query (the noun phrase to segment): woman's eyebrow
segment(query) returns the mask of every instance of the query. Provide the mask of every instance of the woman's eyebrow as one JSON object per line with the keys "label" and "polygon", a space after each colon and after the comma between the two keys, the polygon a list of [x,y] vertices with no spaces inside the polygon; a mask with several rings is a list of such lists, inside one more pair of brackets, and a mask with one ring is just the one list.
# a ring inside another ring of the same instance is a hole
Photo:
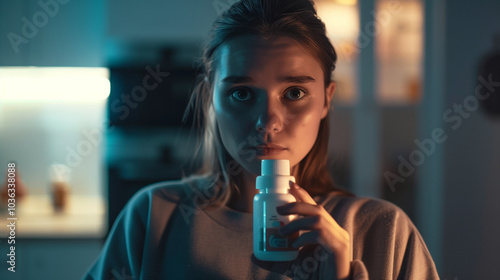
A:
{"label": "woman's eyebrow", "polygon": [[[310,76],[285,76],[281,77],[278,77],[277,81],[281,82],[292,83],[303,84],[312,82],[316,82],[316,80]],[[235,84],[240,83],[246,83],[254,81],[250,77],[246,76],[229,76],[224,78],[221,82],[226,83],[231,83]]]}
{"label": "woman's eyebrow", "polygon": [[254,81],[251,78],[247,76],[227,76],[229,77],[225,77],[221,82],[226,83],[230,83],[234,84],[241,83],[246,83]]}
{"label": "woman's eyebrow", "polygon": [[278,80],[279,82],[294,83],[301,84],[313,82],[317,81],[313,78],[309,76],[285,76],[283,77],[279,77]]}

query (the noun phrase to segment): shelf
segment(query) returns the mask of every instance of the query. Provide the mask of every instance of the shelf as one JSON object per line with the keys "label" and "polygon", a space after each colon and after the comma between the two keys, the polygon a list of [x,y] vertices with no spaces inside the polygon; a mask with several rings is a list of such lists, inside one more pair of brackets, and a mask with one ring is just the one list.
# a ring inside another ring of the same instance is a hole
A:
{"label": "shelf", "polygon": [[[25,198],[16,204],[16,215],[12,217],[16,217],[16,238],[102,238],[106,235],[107,221],[105,201],[102,197],[92,196],[69,196],[67,208],[61,212],[56,212],[52,206],[50,196],[44,195],[33,195]],[[10,221],[6,219],[11,217],[6,214],[8,209],[3,204],[0,210],[0,220],[7,225]],[[0,228],[0,237],[4,238],[9,236],[9,228],[5,225]]]}

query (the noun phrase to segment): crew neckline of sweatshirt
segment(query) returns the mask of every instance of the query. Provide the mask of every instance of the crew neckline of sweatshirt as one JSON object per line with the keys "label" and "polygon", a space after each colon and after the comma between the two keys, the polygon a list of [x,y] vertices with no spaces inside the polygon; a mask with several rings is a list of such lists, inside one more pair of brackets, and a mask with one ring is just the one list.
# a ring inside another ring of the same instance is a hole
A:
{"label": "crew neckline of sweatshirt", "polygon": [[222,226],[228,229],[235,231],[244,231],[242,232],[252,231],[253,225],[253,214],[244,212],[237,211],[225,205],[220,207],[212,209],[203,209],[203,212],[213,220]]}

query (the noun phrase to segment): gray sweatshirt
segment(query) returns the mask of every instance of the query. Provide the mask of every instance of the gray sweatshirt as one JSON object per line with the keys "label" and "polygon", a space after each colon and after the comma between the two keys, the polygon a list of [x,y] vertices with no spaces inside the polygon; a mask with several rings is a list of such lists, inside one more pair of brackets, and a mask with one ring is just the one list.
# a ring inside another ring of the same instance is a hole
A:
{"label": "gray sweatshirt", "polygon": [[[144,188],[133,196],[116,219],[100,255],[83,279],[123,280],[128,279],[205,279],[337,279],[334,255],[321,245],[308,245],[303,247],[294,261],[284,262],[268,262],[257,260],[253,255],[252,214],[235,211],[225,206],[214,209],[203,208],[205,201],[196,186],[203,181],[201,176],[181,181],[160,182]],[[392,203],[378,199],[341,196],[336,191],[327,195],[313,197],[317,203],[323,205],[339,225],[350,234],[352,245],[351,278],[360,280],[369,279],[439,279],[433,260],[419,232],[405,213]]]}

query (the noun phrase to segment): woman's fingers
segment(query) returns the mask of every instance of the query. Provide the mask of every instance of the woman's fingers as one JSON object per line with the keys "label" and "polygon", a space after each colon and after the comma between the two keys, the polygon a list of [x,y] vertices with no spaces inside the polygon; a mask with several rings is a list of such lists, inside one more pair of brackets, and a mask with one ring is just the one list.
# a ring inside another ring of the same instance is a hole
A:
{"label": "woman's fingers", "polygon": [[298,201],[305,202],[311,204],[316,205],[316,203],[312,197],[311,197],[307,191],[300,187],[297,183],[291,181],[290,192]]}
{"label": "woman's fingers", "polygon": [[333,218],[323,207],[322,205],[318,205],[310,195],[296,183],[291,184],[290,192],[297,200],[297,202],[288,203],[276,208],[279,215],[289,215],[296,214],[304,217],[293,220],[280,228],[280,233],[284,235],[290,235],[298,232],[302,230],[311,230],[308,232],[302,233],[295,243],[295,247],[300,247],[309,244],[316,244],[320,243],[324,246],[327,246],[331,251],[336,252],[342,256],[348,253],[350,249],[350,236]]}
{"label": "woman's fingers", "polygon": [[292,202],[276,208],[279,215],[290,215],[295,214],[306,217],[295,219],[279,229],[281,233],[287,235],[300,230],[311,230],[316,229],[322,231],[324,230],[332,232],[336,232],[344,238],[349,238],[348,234],[331,216],[328,212],[326,212],[322,205],[313,205],[303,202]]}
{"label": "woman's fingers", "polygon": [[303,218],[295,220],[294,220],[283,226],[279,229],[280,233],[284,235],[288,235],[292,233],[296,232],[300,230],[304,230],[323,229],[321,228],[325,226],[321,224],[322,222],[322,217],[320,216],[312,216]]}
{"label": "woman's fingers", "polygon": [[313,205],[308,203],[302,202],[292,202],[276,207],[278,214],[283,215],[288,215],[295,214],[307,216],[316,215],[320,215],[322,206],[318,205]]}
{"label": "woman's fingers", "polygon": [[320,237],[318,231],[313,231],[302,234],[292,245],[293,247],[297,248],[307,245],[319,244]]}

